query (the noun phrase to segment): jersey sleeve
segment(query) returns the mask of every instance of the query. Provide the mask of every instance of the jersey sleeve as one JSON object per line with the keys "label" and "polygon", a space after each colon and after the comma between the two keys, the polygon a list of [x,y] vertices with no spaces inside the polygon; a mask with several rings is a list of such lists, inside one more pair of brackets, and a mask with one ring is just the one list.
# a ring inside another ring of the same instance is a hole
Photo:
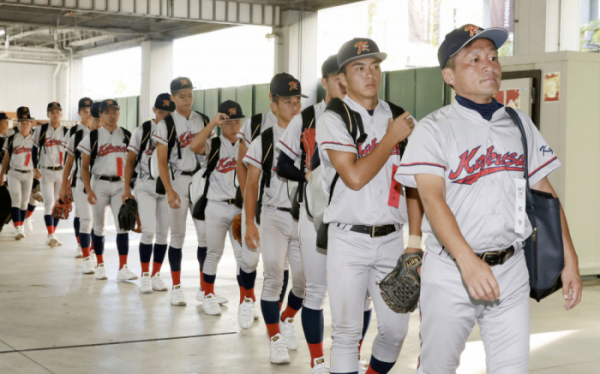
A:
{"label": "jersey sleeve", "polygon": [[158,143],[160,143],[166,146],[168,146],[168,140],[167,127],[166,123],[163,119],[157,126],[155,131],[152,136],[153,139]]}
{"label": "jersey sleeve", "polygon": [[251,143],[251,118],[247,118],[244,122],[241,129],[240,130],[237,135],[237,138],[245,142],[246,146],[249,146]]}
{"label": "jersey sleeve", "polygon": [[72,155],[74,156],[75,152],[75,148],[74,146],[76,134],[73,134],[69,139],[67,143],[66,142],[65,150],[67,154]]}
{"label": "jersey sleeve", "polygon": [[130,142],[128,146],[127,150],[130,151],[134,152],[135,154],[139,154],[141,146],[141,140],[143,133],[143,126],[139,126],[141,127],[137,127],[132,135]]}
{"label": "jersey sleeve", "polygon": [[528,116],[523,113],[519,112],[522,121],[527,134],[528,159],[529,185],[533,186],[562,166],[554,152],[545,140],[537,128]]}
{"label": "jersey sleeve", "polygon": [[326,111],[317,121],[316,134],[316,140],[321,153],[329,149],[337,151],[348,152],[358,154],[354,141],[341,117],[337,114],[330,111]]}
{"label": "jersey sleeve", "polygon": [[286,130],[285,130],[276,146],[291,159],[295,161],[295,160],[299,158],[301,154],[300,143],[300,138],[302,134],[303,123],[301,113],[292,119]]}
{"label": "jersey sleeve", "polygon": [[261,137],[257,137],[251,144],[246,155],[243,160],[244,164],[247,166],[252,165],[256,167],[262,171],[262,150]]}
{"label": "jersey sleeve", "polygon": [[79,151],[88,155],[91,155],[90,139],[90,135],[88,133],[88,135],[84,137],[80,143],[77,148]]}
{"label": "jersey sleeve", "polygon": [[404,186],[416,188],[415,174],[431,174],[444,178],[449,166],[444,152],[445,146],[439,125],[426,118],[417,125],[408,142],[408,144],[397,171],[395,175],[395,179]]}

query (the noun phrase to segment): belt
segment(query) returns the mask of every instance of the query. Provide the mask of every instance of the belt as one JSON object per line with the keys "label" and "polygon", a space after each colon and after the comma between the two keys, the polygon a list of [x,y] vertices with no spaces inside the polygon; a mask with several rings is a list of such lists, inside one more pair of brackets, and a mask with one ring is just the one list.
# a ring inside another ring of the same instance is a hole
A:
{"label": "belt", "polygon": [[230,199],[226,200],[222,200],[221,202],[224,202],[230,205],[231,205],[235,204],[235,199]]}
{"label": "belt", "polygon": [[291,208],[276,207],[277,210],[282,211],[289,213],[291,213]]}
{"label": "belt", "polygon": [[105,181],[114,182],[116,182],[123,181],[123,177],[115,176],[97,176],[97,179]]}
{"label": "belt", "polygon": [[43,167],[41,168],[46,169],[54,171],[58,171],[63,170],[63,166],[59,166],[55,167]]}
{"label": "belt", "polygon": [[25,173],[29,173],[32,171],[30,170],[22,170],[13,168],[12,170],[20,173],[27,174]]}
{"label": "belt", "polygon": [[379,237],[386,236],[399,230],[395,225],[390,224],[390,225],[373,226],[359,225],[353,225],[350,229],[350,231],[369,235],[373,238]]}
{"label": "belt", "polygon": [[508,248],[503,250],[485,252],[485,253],[478,254],[476,255],[490,266],[501,265],[511,258],[515,253],[515,248],[516,247],[512,246]]}
{"label": "belt", "polygon": [[186,171],[179,173],[184,176],[192,176],[194,175],[194,171]]}

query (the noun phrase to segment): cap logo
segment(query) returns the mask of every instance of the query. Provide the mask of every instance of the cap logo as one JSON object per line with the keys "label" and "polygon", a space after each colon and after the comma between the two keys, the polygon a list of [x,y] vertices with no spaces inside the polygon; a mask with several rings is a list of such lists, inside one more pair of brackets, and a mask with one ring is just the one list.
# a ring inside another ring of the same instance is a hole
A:
{"label": "cap logo", "polygon": [[470,37],[472,37],[478,34],[482,31],[480,27],[474,25],[470,25],[466,27],[465,30],[466,31],[470,32]]}
{"label": "cap logo", "polygon": [[28,112],[28,108],[23,108],[23,112],[26,113]]}
{"label": "cap logo", "polygon": [[298,87],[298,82],[296,81],[292,81],[288,83],[290,87],[290,91],[296,90],[300,89]]}
{"label": "cap logo", "polygon": [[27,118],[27,116],[28,115],[24,114],[23,113],[22,118]]}
{"label": "cap logo", "polygon": [[90,101],[86,101],[88,100],[84,101],[84,105],[90,105]]}
{"label": "cap logo", "polygon": [[52,106],[58,106],[58,105],[55,101],[54,103],[53,101]]}
{"label": "cap logo", "polygon": [[171,103],[170,100],[163,100],[163,106],[167,107],[170,106]]}
{"label": "cap logo", "polygon": [[358,48],[357,53],[359,55],[363,52],[370,52],[369,45],[367,41],[359,41],[361,42],[357,42],[354,47],[357,48]]}
{"label": "cap logo", "polygon": [[186,79],[181,79],[180,82],[183,88],[183,86],[185,86],[189,85],[188,80]]}
{"label": "cap logo", "polygon": [[237,115],[237,108],[230,108],[228,109],[229,113],[229,116],[232,116]]}
{"label": "cap logo", "polygon": [[107,105],[113,105],[113,101],[111,100],[107,100]]}

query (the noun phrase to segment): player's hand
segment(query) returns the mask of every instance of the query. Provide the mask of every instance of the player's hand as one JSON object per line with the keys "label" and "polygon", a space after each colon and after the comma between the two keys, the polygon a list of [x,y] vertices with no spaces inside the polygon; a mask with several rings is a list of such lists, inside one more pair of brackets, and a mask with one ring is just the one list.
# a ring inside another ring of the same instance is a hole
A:
{"label": "player's hand", "polygon": [[489,265],[475,255],[470,255],[466,260],[459,264],[463,280],[467,287],[469,293],[472,298],[476,300],[480,300],[493,301],[500,298],[500,291],[499,286]]}
{"label": "player's hand", "polygon": [[2,178],[0,176],[0,187],[5,185],[6,183],[6,181]]}
{"label": "player's hand", "polygon": [[255,250],[255,251],[259,248],[260,242],[259,231],[255,224],[251,223],[246,225],[245,236],[245,240],[247,245],[251,250]]}
{"label": "player's hand", "polygon": [[168,205],[173,209],[179,209],[181,206],[181,200],[178,194],[173,190],[169,191],[167,191]]}
{"label": "player's hand", "polygon": [[561,279],[563,284],[563,295],[566,302],[565,302],[564,306],[566,310],[570,310],[580,303],[582,295],[582,282],[577,263],[566,264],[564,269],[561,275]]}
{"label": "player's hand", "polygon": [[34,177],[37,179],[41,179],[42,177],[42,173],[41,175],[40,169],[38,169],[36,168],[34,173]]}
{"label": "player's hand", "polygon": [[125,204],[127,199],[135,199],[131,192],[130,188],[129,187],[125,187],[124,190],[122,197],[122,203]]}
{"label": "player's hand", "polygon": [[223,113],[217,113],[213,119],[212,118],[211,122],[213,125],[214,126],[220,126],[226,121],[229,119],[229,118],[230,117]]}
{"label": "player's hand", "polygon": [[305,175],[305,180],[308,181],[309,176],[311,173],[310,169]]}
{"label": "player's hand", "polygon": [[66,187],[61,187],[59,192],[59,196],[62,201],[65,201],[67,195],[67,191]]}
{"label": "player's hand", "polygon": [[97,198],[94,192],[90,189],[91,190],[87,190],[87,199],[88,201],[91,205],[95,205],[97,201]]}
{"label": "player's hand", "polygon": [[395,143],[399,143],[407,138],[412,132],[414,128],[414,121],[413,117],[409,118],[410,114],[409,112],[405,112],[394,120],[390,119],[387,127],[386,136],[390,136],[394,139]]}
{"label": "player's hand", "polygon": [[[404,252],[405,253],[419,253],[424,251],[421,248],[407,247]],[[420,277],[421,273],[421,266],[419,266],[417,270]]]}

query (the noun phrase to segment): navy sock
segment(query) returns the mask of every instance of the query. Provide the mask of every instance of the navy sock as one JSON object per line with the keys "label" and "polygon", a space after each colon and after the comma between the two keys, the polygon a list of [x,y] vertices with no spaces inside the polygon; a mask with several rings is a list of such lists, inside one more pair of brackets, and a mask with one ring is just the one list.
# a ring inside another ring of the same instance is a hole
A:
{"label": "navy sock", "polygon": [[216,274],[214,275],[210,275],[203,273],[203,278],[204,282],[205,282],[209,284],[214,284],[216,279]]}
{"label": "navy sock", "polygon": [[283,303],[285,296],[285,295],[287,288],[289,277],[289,270],[285,270],[284,273],[284,280],[282,290],[280,296],[280,303]]}
{"label": "navy sock", "polygon": [[301,312],[302,325],[306,340],[308,344],[318,344],[323,342],[324,334],[324,317],[323,310],[316,310],[310,309],[304,306]]}
{"label": "navy sock", "polygon": [[28,204],[27,211],[32,212],[34,212],[36,208],[36,206],[34,205]]}
{"label": "navy sock", "polygon": [[392,369],[395,364],[395,362],[390,363],[381,361],[377,359],[372,355],[371,357],[370,364],[369,366],[376,372],[379,374],[386,374]]}
{"label": "navy sock", "polygon": [[269,301],[261,300],[261,308],[264,320],[266,324],[275,324],[279,323],[279,301]]}
{"label": "navy sock", "polygon": [[49,215],[44,215],[44,218],[46,227],[53,226],[54,226],[54,221],[53,216]]}
{"label": "navy sock", "polygon": [[167,245],[165,244],[154,244],[154,262],[162,264],[164,260],[166,253],[167,249]]}
{"label": "navy sock", "polygon": [[90,248],[91,246],[91,234],[84,233],[80,233],[79,236],[80,240],[80,244],[82,248]]}
{"label": "navy sock", "polygon": [[241,275],[237,275],[236,278],[237,282],[239,287],[243,287],[242,278],[241,280]]}
{"label": "navy sock", "polygon": [[79,237],[80,231],[80,219],[79,217],[75,217],[73,223],[75,234],[76,237]]}
{"label": "navy sock", "polygon": [[98,255],[103,255],[104,249],[105,237],[103,236],[99,236],[95,235],[92,231],[92,238],[94,246],[94,250],[97,256]]}
{"label": "navy sock", "polygon": [[247,273],[240,269],[240,276],[242,283],[243,287],[247,290],[251,289],[255,287],[255,282],[257,274],[256,271],[250,272],[252,273]]}
{"label": "navy sock", "polygon": [[20,216],[21,222],[25,222],[23,221],[27,218],[26,217],[27,210],[20,210]]}
{"label": "navy sock", "polygon": [[15,225],[22,222],[21,216],[21,212],[19,208],[17,207],[11,207],[11,217]]}
{"label": "navy sock", "polygon": [[150,244],[145,244],[140,242],[139,248],[140,258],[140,262],[143,263],[149,263],[151,259],[153,246]]}
{"label": "navy sock", "polygon": [[181,271],[182,255],[182,249],[179,248],[169,247],[168,255],[170,267],[172,272],[176,272]]}
{"label": "navy sock", "polygon": [[295,295],[291,289],[288,295],[288,297],[287,306],[295,310],[300,310],[302,307],[303,302],[303,298],[300,298]]}
{"label": "navy sock", "polygon": [[60,219],[53,217],[52,216],[53,220],[53,226],[56,228],[57,227],[59,222],[60,222]]}
{"label": "navy sock", "polygon": [[129,247],[129,242],[128,233],[118,233],[116,237],[116,241],[118,253],[120,256],[123,255],[128,255]]}
{"label": "navy sock", "polygon": [[197,258],[199,263],[199,267],[201,272],[203,271],[203,267],[206,259],[207,253],[207,248],[205,247],[197,247]]}

